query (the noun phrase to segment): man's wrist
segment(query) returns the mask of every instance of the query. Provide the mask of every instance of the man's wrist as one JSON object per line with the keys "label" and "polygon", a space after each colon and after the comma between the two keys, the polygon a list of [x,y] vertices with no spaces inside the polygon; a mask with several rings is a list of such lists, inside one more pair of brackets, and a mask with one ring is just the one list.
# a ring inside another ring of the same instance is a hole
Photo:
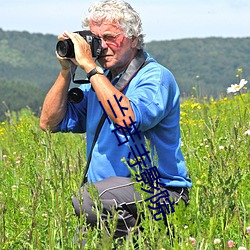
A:
{"label": "man's wrist", "polygon": [[102,68],[98,66],[95,67],[87,73],[87,78],[90,80],[91,77],[97,74],[102,75],[104,75],[104,72]]}
{"label": "man's wrist", "polygon": [[62,69],[60,73],[62,77],[66,78],[70,78],[70,69]]}

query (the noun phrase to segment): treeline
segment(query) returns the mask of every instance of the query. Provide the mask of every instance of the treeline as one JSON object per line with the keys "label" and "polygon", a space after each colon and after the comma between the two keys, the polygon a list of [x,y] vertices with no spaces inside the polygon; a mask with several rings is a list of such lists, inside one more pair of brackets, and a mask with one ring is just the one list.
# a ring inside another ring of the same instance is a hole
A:
{"label": "treeline", "polygon": [[[170,69],[174,74],[180,87],[182,95],[190,96],[190,94],[196,92],[195,94],[199,96],[212,96],[215,98],[225,94],[227,87],[234,83],[238,83],[240,77],[245,78],[250,80],[250,38],[220,38],[210,37],[212,38],[198,39],[186,39],[167,41],[152,42],[146,45],[147,50],[161,63]],[[193,89],[195,87],[195,92]]]}
{"label": "treeline", "polygon": [[[204,96],[210,96],[217,97],[226,93],[226,89],[230,84],[235,83],[239,80],[236,76],[238,68],[243,68],[243,73],[239,76],[250,80],[250,38],[211,38],[195,39],[185,39],[165,41],[154,41],[146,44],[146,49],[151,56],[171,70],[175,76],[180,87],[183,98],[194,94],[199,97]],[[33,34],[27,32],[7,31],[0,30],[0,116],[0,120],[4,118],[4,114],[7,110],[16,111],[24,107],[30,107],[34,112],[38,113],[40,109],[46,93],[55,80],[59,71],[60,67],[55,56],[55,46],[57,41],[57,37],[53,35]]]}
{"label": "treeline", "polygon": [[41,108],[42,103],[45,97],[46,91],[41,89],[37,86],[29,82],[19,81],[12,81],[0,80],[0,97],[1,101],[0,112],[0,121],[6,119],[6,114],[12,111],[18,111],[23,108],[28,108],[32,110],[36,115],[39,115]]}
{"label": "treeline", "polygon": [[60,68],[57,60],[55,56],[55,45],[57,41],[57,37],[53,35],[31,34],[27,32],[6,31],[0,30],[0,120],[4,120],[6,111],[17,111],[23,108],[28,107],[37,114],[39,114],[43,100],[48,90],[52,85],[56,78]]}

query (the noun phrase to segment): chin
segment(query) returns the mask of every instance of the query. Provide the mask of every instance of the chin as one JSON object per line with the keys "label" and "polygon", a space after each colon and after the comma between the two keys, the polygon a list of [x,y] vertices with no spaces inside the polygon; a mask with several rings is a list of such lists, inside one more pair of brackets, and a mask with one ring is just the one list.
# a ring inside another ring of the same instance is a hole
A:
{"label": "chin", "polygon": [[102,67],[106,69],[110,69],[114,66],[113,63],[105,61],[106,60],[101,60],[99,61],[98,61]]}

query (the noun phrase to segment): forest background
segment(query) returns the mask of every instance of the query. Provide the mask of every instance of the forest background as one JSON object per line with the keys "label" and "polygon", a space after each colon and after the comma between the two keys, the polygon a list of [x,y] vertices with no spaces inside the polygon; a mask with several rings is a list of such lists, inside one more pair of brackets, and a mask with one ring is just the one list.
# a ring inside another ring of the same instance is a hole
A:
{"label": "forest background", "polygon": [[[149,54],[162,64],[172,71],[177,81],[181,91],[183,100],[193,95],[197,97],[209,97],[218,98],[226,95],[226,87],[239,82],[237,76],[239,67],[243,71],[241,77],[248,79],[250,78],[250,38],[230,38],[211,37],[207,38],[201,38],[155,41],[147,43],[145,47]],[[0,121],[5,119],[5,113],[7,110],[18,111],[28,106],[38,116],[46,93],[52,85],[57,77],[60,67],[55,55],[55,48],[58,38],[54,35],[13,31],[5,31],[0,28]]]}

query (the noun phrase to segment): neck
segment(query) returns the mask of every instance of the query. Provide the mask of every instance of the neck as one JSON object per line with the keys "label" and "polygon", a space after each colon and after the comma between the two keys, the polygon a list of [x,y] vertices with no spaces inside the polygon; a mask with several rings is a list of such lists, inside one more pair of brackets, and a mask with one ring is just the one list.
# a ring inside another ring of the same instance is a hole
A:
{"label": "neck", "polygon": [[133,52],[135,53],[132,53],[130,58],[129,59],[126,64],[125,64],[121,67],[114,69],[116,70],[111,70],[112,79],[114,78],[126,69],[134,58],[137,56],[138,51],[137,49]]}

